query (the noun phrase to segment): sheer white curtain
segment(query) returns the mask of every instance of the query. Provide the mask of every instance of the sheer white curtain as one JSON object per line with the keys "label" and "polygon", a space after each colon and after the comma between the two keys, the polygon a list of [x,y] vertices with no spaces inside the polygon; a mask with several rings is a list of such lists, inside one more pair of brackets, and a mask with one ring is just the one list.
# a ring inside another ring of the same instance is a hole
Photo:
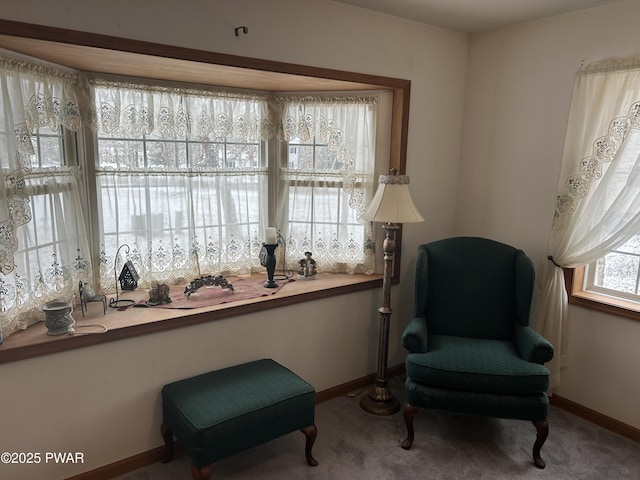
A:
{"label": "sheer white curtain", "polygon": [[41,307],[48,301],[58,297],[71,301],[78,288],[78,280],[89,280],[91,269],[85,225],[82,171],[76,166],[70,165],[64,154],[64,140],[68,130],[74,131],[81,127],[81,117],[76,92],[77,76],[73,73],[19,59],[0,57],[0,167],[2,180],[0,184],[0,305],[0,324],[4,337],[42,318]]}
{"label": "sheer white curtain", "polygon": [[108,290],[114,289],[114,268],[120,269],[124,260],[114,258],[121,245],[129,246],[129,256],[141,277],[140,284],[188,282],[202,275],[247,273],[261,268],[258,257],[264,233],[267,204],[268,172],[263,143],[274,132],[268,117],[267,97],[198,90],[95,81],[93,85],[94,127],[97,133],[98,157],[96,172],[101,224],[101,285]]}
{"label": "sheer white curtain", "polygon": [[568,363],[566,328],[567,298],[562,267],[573,268],[591,263],[624,243],[640,230],[640,61],[604,62],[588,66],[577,73],[566,135],[558,197],[553,226],[548,243],[549,261],[544,263],[539,273],[533,308],[533,323],[535,328],[554,344],[556,355],[550,364],[552,389],[560,384],[561,369]]}
{"label": "sheer white curtain", "polygon": [[277,225],[285,232],[288,268],[295,268],[295,261],[304,258],[306,251],[311,251],[317,262],[318,270],[327,272],[372,273],[375,269],[374,241],[371,224],[363,220],[361,216],[375,189],[377,102],[375,97],[288,97],[277,98],[282,110],[282,126],[284,139],[288,144],[287,164],[281,166]]}

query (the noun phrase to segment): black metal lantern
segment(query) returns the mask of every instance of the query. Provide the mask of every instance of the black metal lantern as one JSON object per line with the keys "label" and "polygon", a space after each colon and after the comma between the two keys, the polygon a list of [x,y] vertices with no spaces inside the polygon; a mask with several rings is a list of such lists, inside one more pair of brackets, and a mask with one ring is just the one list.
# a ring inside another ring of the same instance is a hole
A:
{"label": "black metal lantern", "polygon": [[[130,299],[120,299],[118,292],[118,282],[120,282],[121,290],[133,290],[137,287],[137,283],[140,277],[133,264],[130,260],[127,260],[124,265],[120,274],[120,276],[115,279],[116,297],[109,300],[109,306],[113,308],[121,308],[135,303],[135,301]],[[125,248],[127,254],[129,253],[130,249],[128,245],[124,244],[118,248],[114,261],[114,278],[117,273],[117,264],[121,249]]]}
{"label": "black metal lantern", "polygon": [[133,264],[129,259],[124,265],[119,277],[118,278],[122,290],[133,290],[137,287],[138,283],[137,283],[140,277]]}

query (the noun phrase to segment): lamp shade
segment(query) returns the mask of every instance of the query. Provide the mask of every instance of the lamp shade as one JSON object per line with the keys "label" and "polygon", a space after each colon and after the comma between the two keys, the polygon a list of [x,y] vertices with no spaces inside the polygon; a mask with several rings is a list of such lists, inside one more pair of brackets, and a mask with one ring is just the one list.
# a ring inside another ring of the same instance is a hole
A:
{"label": "lamp shade", "polygon": [[365,220],[377,222],[390,223],[415,223],[424,221],[424,219],[415,206],[411,197],[409,187],[409,177],[406,175],[393,175],[380,175],[378,188],[369,206],[362,216]]}

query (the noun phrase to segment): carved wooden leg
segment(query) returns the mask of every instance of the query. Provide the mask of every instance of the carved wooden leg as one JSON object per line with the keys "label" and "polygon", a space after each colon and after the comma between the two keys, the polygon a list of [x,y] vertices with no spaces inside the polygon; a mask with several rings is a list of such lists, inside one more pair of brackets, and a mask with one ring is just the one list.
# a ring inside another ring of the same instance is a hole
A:
{"label": "carved wooden leg", "polygon": [[300,430],[306,437],[305,453],[307,461],[310,466],[317,466],[318,462],[313,458],[312,453],[312,448],[316,439],[317,435],[317,428],[315,425],[311,425]]}
{"label": "carved wooden leg", "polygon": [[168,463],[173,458],[174,444],[173,434],[164,422],[161,425],[161,433],[165,443],[165,451],[161,459],[161,463]]}
{"label": "carved wooden leg", "polygon": [[212,474],[216,464],[206,465],[208,466],[198,467],[192,463],[191,468],[192,480],[209,480]]}
{"label": "carved wooden leg", "polygon": [[416,414],[420,412],[421,408],[413,406],[407,403],[404,408],[403,413],[404,421],[406,426],[407,432],[407,436],[405,440],[401,444],[402,448],[407,450],[411,448],[414,438],[414,431],[413,420]]}
{"label": "carved wooden leg", "polygon": [[534,426],[536,427],[537,435],[536,440],[533,447],[533,456],[535,465],[539,468],[543,469],[546,465],[542,459],[540,453],[541,449],[547,438],[549,430],[548,422],[546,419],[541,421],[533,421]]}

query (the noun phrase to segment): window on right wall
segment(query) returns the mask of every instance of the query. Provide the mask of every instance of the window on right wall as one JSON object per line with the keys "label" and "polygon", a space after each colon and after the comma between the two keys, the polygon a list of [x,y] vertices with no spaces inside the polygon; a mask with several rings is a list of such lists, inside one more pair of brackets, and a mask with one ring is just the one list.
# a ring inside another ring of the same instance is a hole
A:
{"label": "window on right wall", "polygon": [[640,302],[640,234],[636,234],[625,243],[587,267],[584,286],[585,290],[614,296],[618,296],[626,299]]}
{"label": "window on right wall", "polygon": [[[590,263],[586,267],[582,286],[584,291],[636,302],[640,310],[640,233],[632,236],[622,243],[620,240],[613,242],[605,255]],[[634,207],[638,200],[635,195],[623,194],[622,192],[640,190],[640,175],[637,171],[640,154],[640,131],[633,124],[619,147],[616,155],[611,162],[616,164],[614,168],[604,167],[603,172],[612,177],[602,185],[606,190],[602,197],[601,208],[606,209],[608,218],[618,218],[618,222],[623,225],[631,223],[636,215],[637,207]]]}
{"label": "window on right wall", "polygon": [[621,246],[615,249],[595,262],[588,265],[585,272],[583,290],[638,302],[640,307],[640,234],[637,234]]}

